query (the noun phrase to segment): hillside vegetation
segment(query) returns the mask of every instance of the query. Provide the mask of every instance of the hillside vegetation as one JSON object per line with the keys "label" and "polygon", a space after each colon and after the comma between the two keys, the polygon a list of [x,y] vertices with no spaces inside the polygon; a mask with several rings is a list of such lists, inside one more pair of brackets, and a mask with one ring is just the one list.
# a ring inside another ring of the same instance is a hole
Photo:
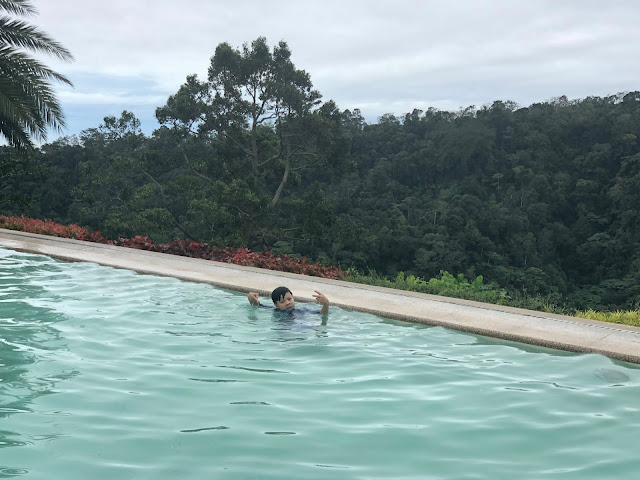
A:
{"label": "hillside vegetation", "polygon": [[145,236],[160,244],[180,237],[222,248],[233,247],[304,257],[349,271],[354,278],[403,279],[443,279],[442,271],[471,280],[481,276],[486,289],[511,300],[534,298],[563,309],[638,310],[640,301],[640,92],[572,100],[562,97],[524,107],[505,100],[452,112],[434,109],[381,117],[376,124],[367,124],[358,111],[342,110],[313,90],[309,74],[294,67],[286,42],[270,48],[262,38],[237,50],[226,44],[218,45],[205,81],[193,76],[156,111],[161,127],[149,136],[143,134],[136,116],[126,111],[79,135],[48,144],[27,160],[6,147],[0,158],[0,213],[79,224],[112,239]]}

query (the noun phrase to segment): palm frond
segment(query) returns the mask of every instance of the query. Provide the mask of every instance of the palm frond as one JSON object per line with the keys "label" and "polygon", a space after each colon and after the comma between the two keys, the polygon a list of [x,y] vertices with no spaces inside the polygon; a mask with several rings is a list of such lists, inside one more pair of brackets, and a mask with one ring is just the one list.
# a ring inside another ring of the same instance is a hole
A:
{"label": "palm frond", "polygon": [[13,71],[22,72],[23,75],[31,75],[35,77],[41,77],[50,80],[54,80],[72,86],[71,81],[63,75],[52,70],[37,60],[22,52],[17,51],[9,47],[0,47],[0,75],[8,75]]}
{"label": "palm frond", "polygon": [[23,16],[34,16],[37,12],[36,8],[32,4],[31,0],[0,0],[0,9],[13,14]]}
{"label": "palm frond", "polygon": [[0,17],[0,44],[42,52],[52,55],[62,60],[70,61],[74,60],[72,54],[65,48],[46,34],[35,27],[30,25],[23,21],[6,17]]}
{"label": "palm frond", "polygon": [[[46,139],[46,124],[42,115],[38,115],[37,106],[33,104],[33,100],[20,89],[15,87],[15,84],[8,85],[4,78],[0,83],[0,123],[8,127],[11,126],[16,132],[17,137],[30,136],[37,140]],[[11,145],[10,136],[4,132]]]}
{"label": "palm frond", "polygon": [[[65,127],[64,115],[51,83],[56,82],[72,85],[69,79],[63,75],[54,71],[22,50],[47,53],[60,59],[69,61],[73,59],[71,53],[45,33],[23,21],[0,15],[0,135],[6,138],[9,145],[22,150],[34,150],[33,140],[46,140],[48,127],[60,131]],[[14,15],[30,15],[36,12],[30,0],[0,0],[0,10]]]}
{"label": "palm frond", "polygon": [[[64,116],[58,103],[48,78],[41,75],[34,75],[32,69],[23,65],[18,65],[17,68],[5,69],[0,76],[13,82],[14,86],[12,90],[3,89],[2,93],[8,98],[21,99],[21,104],[28,105],[30,109],[36,111],[46,124],[57,130],[65,126]],[[0,71],[2,71],[2,63],[0,58]]]}

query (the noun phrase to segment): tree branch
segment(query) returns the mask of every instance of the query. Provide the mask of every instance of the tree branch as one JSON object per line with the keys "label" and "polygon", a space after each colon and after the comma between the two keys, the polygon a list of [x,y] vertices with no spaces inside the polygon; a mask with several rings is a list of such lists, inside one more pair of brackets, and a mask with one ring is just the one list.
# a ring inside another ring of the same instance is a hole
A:
{"label": "tree branch", "polygon": [[278,158],[282,155],[284,147],[284,144],[283,137],[281,129],[279,129],[278,134],[280,140],[279,142],[280,148],[278,153],[272,156],[263,162],[259,163],[257,167],[260,167],[269,163],[270,163]]}
{"label": "tree branch", "polygon": [[174,215],[169,208],[165,193],[164,194],[164,189],[160,183],[150,174],[146,170],[142,169],[143,173],[156,185],[160,192],[162,202],[164,207],[170,214],[173,220],[174,225],[182,232],[184,233],[186,237],[190,238],[194,241],[202,243],[197,237],[193,235],[182,226],[176,219]]}
{"label": "tree branch", "polygon": [[222,132],[223,135],[230,140],[237,146],[247,155],[251,156],[253,155],[251,151],[247,149],[239,143],[236,139],[225,132]]}
{"label": "tree branch", "polygon": [[287,182],[290,170],[291,170],[291,153],[285,157],[285,171],[282,179],[271,202],[269,204],[267,208],[271,209],[275,206],[279,199],[284,187]]}
{"label": "tree branch", "polygon": [[210,183],[213,183],[213,180],[203,174],[202,174],[195,170],[195,169],[190,163],[184,147],[180,147],[185,161],[190,170],[197,176],[201,178]]}

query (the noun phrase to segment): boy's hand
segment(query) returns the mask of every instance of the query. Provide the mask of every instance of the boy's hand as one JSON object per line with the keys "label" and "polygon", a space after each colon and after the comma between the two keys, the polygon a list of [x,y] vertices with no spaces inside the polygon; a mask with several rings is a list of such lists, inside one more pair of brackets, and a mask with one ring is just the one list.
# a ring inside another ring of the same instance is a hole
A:
{"label": "boy's hand", "polygon": [[315,295],[312,296],[315,298],[316,303],[318,303],[323,305],[327,305],[330,303],[328,299],[325,295],[318,291],[315,291]]}
{"label": "boy's hand", "polygon": [[253,292],[249,292],[251,293],[248,293],[248,300],[252,305],[259,306],[260,304],[258,297],[258,293]]}
{"label": "boy's hand", "polygon": [[329,310],[329,303],[330,303],[328,299],[325,295],[318,291],[315,291],[315,295],[312,296],[315,298],[316,303],[318,303],[322,305],[322,307],[320,313],[323,314],[327,314]]}

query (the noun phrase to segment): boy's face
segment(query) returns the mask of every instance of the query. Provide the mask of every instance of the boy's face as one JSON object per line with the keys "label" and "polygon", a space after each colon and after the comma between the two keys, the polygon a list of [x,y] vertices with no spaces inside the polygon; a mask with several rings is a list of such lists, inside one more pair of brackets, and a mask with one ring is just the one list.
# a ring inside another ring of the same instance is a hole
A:
{"label": "boy's face", "polygon": [[295,307],[295,301],[293,296],[291,292],[287,292],[280,300],[275,302],[275,307],[280,310],[284,310],[289,311],[293,310]]}

